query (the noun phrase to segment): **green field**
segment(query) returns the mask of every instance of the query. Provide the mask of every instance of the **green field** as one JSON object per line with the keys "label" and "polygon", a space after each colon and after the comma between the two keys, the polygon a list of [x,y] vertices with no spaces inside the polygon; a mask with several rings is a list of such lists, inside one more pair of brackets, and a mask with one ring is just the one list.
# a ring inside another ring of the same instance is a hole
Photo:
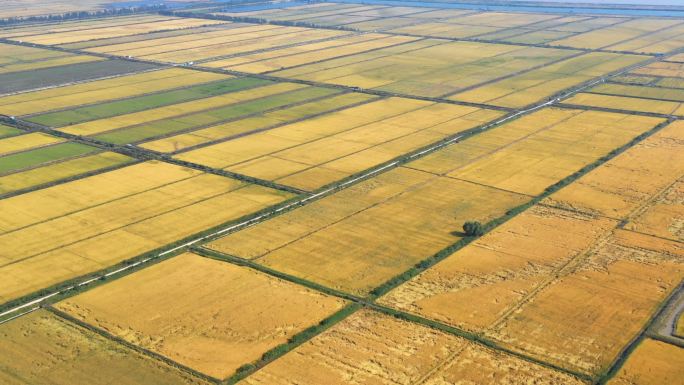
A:
{"label": "green field", "polygon": [[17,135],[18,135],[24,132],[20,130],[12,127],[10,127],[0,124],[0,139]]}
{"label": "green field", "polygon": [[165,119],[145,124],[110,132],[95,136],[96,139],[116,144],[133,143],[142,141],[162,135],[170,134],[185,130],[189,130],[219,123],[228,120],[233,119],[271,109],[285,106],[339,93],[339,90],[322,88],[316,88],[312,87],[262,98],[238,104],[234,104],[219,108],[169,119]]}
{"label": "green field", "polygon": [[27,119],[31,122],[57,128],[98,119],[102,119],[119,115],[126,114],[193,100],[215,96],[248,88],[272,83],[264,80],[249,78],[234,78],[226,80],[180,89],[109,102],[62,111],[38,115]]}
{"label": "green field", "polygon": [[2,174],[35,166],[46,163],[83,155],[97,151],[97,148],[75,143],[66,142],[50,146],[44,147],[0,157],[0,174]]}

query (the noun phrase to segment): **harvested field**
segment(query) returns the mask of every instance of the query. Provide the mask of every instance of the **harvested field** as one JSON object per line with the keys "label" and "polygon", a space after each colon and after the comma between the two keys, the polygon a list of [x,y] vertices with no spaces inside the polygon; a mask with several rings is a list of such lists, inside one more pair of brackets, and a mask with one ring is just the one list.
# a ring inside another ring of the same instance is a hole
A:
{"label": "harvested field", "polygon": [[176,166],[155,162],[147,162],[6,199],[0,201],[0,243],[5,245],[0,252],[0,275],[7,277],[0,291],[0,302],[4,302],[65,280],[102,269],[124,260],[158,248],[193,234],[238,218],[288,198],[289,194]]}
{"label": "harvested field", "polygon": [[637,69],[631,72],[638,75],[666,77],[684,78],[684,63],[662,62],[656,62]]}
{"label": "harvested field", "polygon": [[399,98],[388,98],[341,110],[252,135],[231,140],[176,155],[180,159],[275,181],[305,190],[313,190],[437,141],[465,130],[482,125],[502,115],[500,112],[468,107]]}
{"label": "harvested field", "polygon": [[84,62],[103,60],[96,57],[76,55],[69,53],[30,47],[6,44],[0,44],[0,74],[4,74],[30,70],[34,70]]}
{"label": "harvested field", "polygon": [[[277,270],[357,295],[366,295],[373,289],[461,238],[460,227],[467,220],[478,220],[484,223],[525,201],[523,196],[405,168],[398,168],[280,216],[212,242],[208,247],[228,254],[248,259]],[[478,196],[478,201],[472,201],[471,196]]]}
{"label": "harvested field", "polygon": [[227,79],[229,76],[175,68],[117,77],[78,84],[19,94],[0,98],[0,112],[6,115],[15,116],[44,113],[51,111],[69,108],[73,109],[86,104],[102,103],[114,99],[130,98],[147,94],[156,93],[177,88],[186,88],[198,84]]}
{"label": "harvested field", "polygon": [[382,303],[484,334],[510,348],[562,367],[591,375],[597,375],[608,368],[622,348],[637,334],[659,305],[684,276],[684,250],[681,245],[622,230],[610,231],[617,225],[616,221],[538,207],[519,216],[388,294]]}
{"label": "harvested field", "polygon": [[517,349],[549,362],[596,376],[606,370],[624,346],[639,333],[662,302],[684,277],[684,249],[680,243],[670,242],[631,232],[616,230],[614,234],[590,252],[586,259],[571,267],[556,281],[536,294],[489,332],[491,337],[502,342],[506,346]]}
{"label": "harvested field", "polygon": [[56,307],[87,323],[107,331],[136,345],[163,355],[192,368],[217,378],[227,377],[241,366],[256,360],[267,351],[285,342],[295,334],[319,322],[341,308],[345,302],[249,269],[191,254],[184,254],[59,303]]}
{"label": "harvested field", "polygon": [[640,143],[556,193],[545,201],[548,204],[575,210],[622,219],[628,218],[635,211],[647,204],[655,197],[684,175],[684,124],[680,122],[675,122]]}
{"label": "harvested field", "polygon": [[679,317],[676,328],[675,333],[675,335],[679,336],[680,338],[684,338],[684,313],[683,313],[679,315]]}
{"label": "harvested field", "polygon": [[204,385],[208,384],[173,367],[123,346],[84,328],[75,325],[45,310],[40,310],[31,314],[0,326],[0,336],[4,342],[0,346],[0,381],[5,385],[19,385],[42,384],[67,385],[81,384],[100,385],[111,384],[112,379],[116,377],[116,383],[122,385]]}
{"label": "harvested field", "polygon": [[684,360],[684,349],[662,342],[650,339],[644,339],[639,345],[631,354],[627,361],[614,378],[609,381],[607,385],[651,385],[674,384],[678,383],[684,376],[684,368],[681,364]]}
{"label": "harvested field", "polygon": [[684,180],[680,179],[673,184],[652,201],[641,213],[637,213],[630,222],[625,225],[625,228],[644,233],[664,238],[680,241],[684,241]]}
{"label": "harvested field", "polygon": [[533,383],[541,385],[562,384],[583,384],[575,378],[488,349],[463,339],[419,325],[400,320],[369,310],[361,310],[330,329],[272,363],[240,383],[252,385],[283,385],[306,384],[314,385],[409,384],[421,383],[430,385],[463,383],[482,384],[512,384]]}
{"label": "harvested field", "polygon": [[617,221],[572,214],[555,209],[535,207],[516,217],[482,238],[469,245],[420,275],[394,290],[380,300],[384,304],[471,331],[480,332],[486,330],[511,311],[526,296],[552,277],[554,272],[582,253],[610,229],[617,225]]}
{"label": "harvested field", "polygon": [[576,51],[468,42],[454,42],[427,39],[397,46],[301,66],[273,73],[279,76],[301,79],[422,96],[440,96],[451,95],[466,87],[473,87],[503,76],[508,76],[527,69],[576,54]]}
{"label": "harvested field", "polygon": [[44,88],[107,77],[128,74],[152,69],[156,66],[149,64],[132,62],[120,60],[102,60],[98,59],[97,61],[67,65],[61,65],[55,67],[0,74],[0,94],[3,94]]}

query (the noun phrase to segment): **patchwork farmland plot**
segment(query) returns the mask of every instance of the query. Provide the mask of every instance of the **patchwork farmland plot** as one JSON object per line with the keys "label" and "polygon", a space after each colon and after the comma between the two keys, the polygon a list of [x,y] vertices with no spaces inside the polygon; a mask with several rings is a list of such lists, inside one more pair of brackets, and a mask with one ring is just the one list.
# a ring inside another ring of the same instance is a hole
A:
{"label": "patchwork farmland plot", "polygon": [[[190,254],[184,254],[146,270],[57,304],[58,308],[81,320],[124,339],[133,344],[156,352],[213,377],[222,378],[230,375],[241,366],[259,358],[262,354],[282,343],[298,332],[317,323],[342,308],[344,301],[323,295],[248,269]],[[158,319],[153,323],[147,322],[150,317]],[[129,308],[125,313],[121,311],[122,307]],[[160,308],[165,313],[159,317]]]}
{"label": "patchwork farmland plot", "polygon": [[178,159],[229,170],[307,190],[312,190],[390,160],[403,154],[468,129],[479,126],[501,115],[500,112],[475,108],[397,98],[381,99],[346,109],[343,103],[340,110],[300,122],[281,126],[264,132],[227,141],[177,155]]}
{"label": "patchwork farmland plot", "polygon": [[[247,5],[181,0],[159,10],[96,0],[7,0],[0,11],[0,383],[12,385],[55,384],[138,384],[343,385],[399,384],[680,385],[682,320],[676,320],[684,275],[684,20],[651,4],[646,17],[636,5],[624,10],[581,4],[572,14],[562,7],[543,12],[520,12],[517,4],[505,10],[439,8],[440,3],[265,2]],[[6,17],[57,14],[74,10],[89,12],[20,19]]]}
{"label": "patchwork farmland plot", "polygon": [[[0,274],[7,278],[0,292],[0,299],[6,301],[42,288],[98,270],[163,246],[206,229],[232,220],[288,198],[288,194],[164,163],[148,162],[13,197],[0,201],[0,241],[5,246],[0,253]],[[47,238],[39,234],[51,234]],[[118,247],[125,243],[127,248]]]}
{"label": "patchwork farmland plot", "polygon": [[79,383],[103,384],[115,377],[118,384],[133,385],[142,383],[158,385],[193,385],[208,384],[173,367],[160,362],[105,338],[87,329],[75,325],[45,310],[41,310],[16,321],[0,326],[0,336],[4,342],[0,345],[0,359],[3,363],[0,378],[3,384],[12,385],[21,385],[35,383],[48,383],[64,385]]}
{"label": "patchwork farmland plot", "polygon": [[677,383],[683,376],[682,366],[677,364],[684,359],[684,350],[660,341],[646,339],[638,345],[637,349],[631,356],[614,379],[608,382],[609,385],[625,385],[632,384],[651,385],[671,383]]}
{"label": "patchwork farmland plot", "polygon": [[500,384],[533,382],[540,384],[582,384],[582,382],[572,377],[486,348],[455,336],[367,310],[355,314],[240,383],[253,385],[317,384],[324,383],[332,385],[348,384],[351,377],[354,384],[412,384],[418,382],[431,385],[453,383],[460,381],[467,383],[481,383],[495,377]]}

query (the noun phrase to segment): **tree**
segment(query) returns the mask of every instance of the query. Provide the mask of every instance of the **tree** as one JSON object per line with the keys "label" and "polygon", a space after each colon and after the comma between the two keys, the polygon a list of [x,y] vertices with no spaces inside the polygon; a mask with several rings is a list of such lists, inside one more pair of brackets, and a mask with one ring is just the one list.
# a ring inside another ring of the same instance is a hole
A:
{"label": "tree", "polygon": [[469,221],[464,223],[463,228],[464,231],[467,236],[482,236],[484,233],[484,228],[482,224],[480,222],[476,221]]}

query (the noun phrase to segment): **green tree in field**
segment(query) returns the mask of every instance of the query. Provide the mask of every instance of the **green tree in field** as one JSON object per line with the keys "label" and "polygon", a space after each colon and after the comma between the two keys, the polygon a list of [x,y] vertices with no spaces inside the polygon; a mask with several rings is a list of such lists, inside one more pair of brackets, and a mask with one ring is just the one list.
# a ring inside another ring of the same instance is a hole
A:
{"label": "green tree in field", "polygon": [[476,221],[469,221],[464,223],[463,227],[464,233],[468,236],[482,236],[484,233],[484,228],[482,224],[480,222]]}

